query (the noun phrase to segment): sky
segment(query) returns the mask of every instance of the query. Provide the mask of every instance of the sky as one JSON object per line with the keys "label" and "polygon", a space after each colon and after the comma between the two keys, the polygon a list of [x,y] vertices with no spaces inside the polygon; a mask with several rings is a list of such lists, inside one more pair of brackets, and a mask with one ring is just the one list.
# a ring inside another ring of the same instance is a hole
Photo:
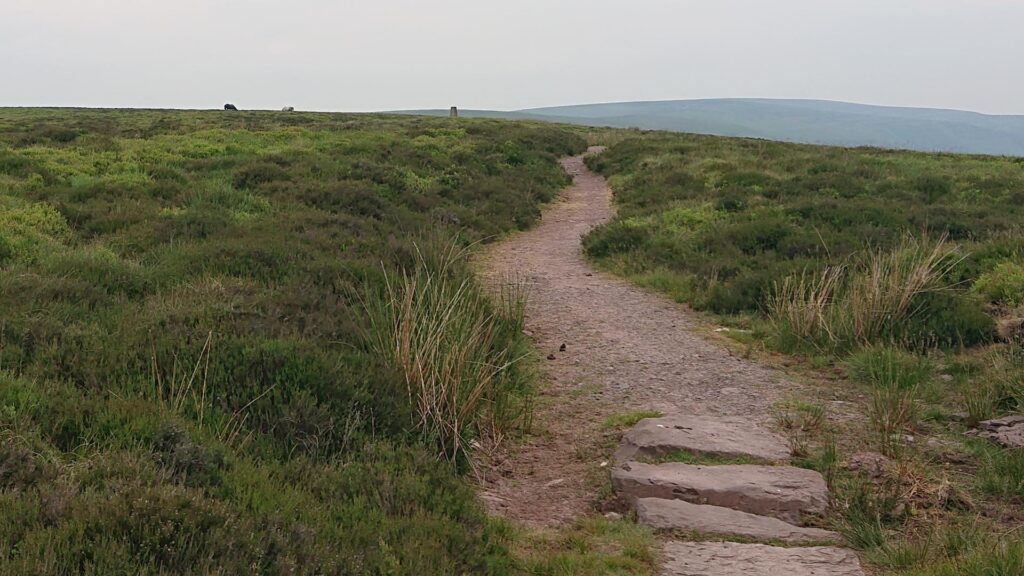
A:
{"label": "sky", "polygon": [[370,2],[311,0],[0,0],[0,106],[44,106],[218,108],[228,101],[243,109],[294,107],[301,110],[358,111],[459,107],[510,110],[543,106],[601,102],[731,97],[830,99],[872,104],[963,109],[989,113],[1024,114],[1024,0],[374,0]]}

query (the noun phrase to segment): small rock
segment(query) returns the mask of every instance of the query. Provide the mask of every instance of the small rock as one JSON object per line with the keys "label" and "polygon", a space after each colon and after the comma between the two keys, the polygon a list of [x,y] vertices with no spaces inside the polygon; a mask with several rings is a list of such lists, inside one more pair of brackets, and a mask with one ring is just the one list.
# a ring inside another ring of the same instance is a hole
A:
{"label": "small rock", "polygon": [[591,277],[594,275],[591,273],[586,273],[585,276],[587,277]]}
{"label": "small rock", "polygon": [[874,452],[861,452],[853,455],[848,459],[847,465],[847,469],[851,471],[859,471],[863,472],[870,478],[875,479],[883,476],[886,471],[891,464],[891,460],[882,454]]}
{"label": "small rock", "polygon": [[604,515],[605,518],[611,521],[618,521],[622,519],[623,518],[622,514],[621,514],[614,512],[609,512],[605,514]]}
{"label": "small rock", "polygon": [[977,429],[967,433],[970,435],[990,440],[1005,447],[1024,448],[1024,415],[1013,415],[1001,418],[980,422]]}
{"label": "small rock", "polygon": [[1024,333],[1024,318],[1016,317],[1003,318],[997,321],[997,331],[1000,337],[1005,340],[1013,340]]}
{"label": "small rock", "polygon": [[547,360],[556,360],[556,356],[552,353],[547,356]]}
{"label": "small rock", "polygon": [[953,381],[954,379],[953,375],[947,374],[943,374],[938,378],[944,382],[948,383]]}
{"label": "small rock", "polygon": [[926,446],[932,450],[943,451],[953,450],[957,448],[956,444],[950,441],[932,437],[926,441]]}
{"label": "small rock", "polygon": [[560,478],[549,482],[544,486],[547,488],[552,488],[560,485],[565,483],[565,479],[564,478]]}
{"label": "small rock", "polygon": [[609,464],[609,462],[607,461],[602,461],[599,465],[600,468],[606,468]]}
{"label": "small rock", "polygon": [[559,349],[560,352],[565,352],[567,349],[567,345],[564,343],[562,343]]}
{"label": "small rock", "polygon": [[948,420],[952,422],[963,422],[969,419],[969,414],[962,412],[956,412],[948,415]]}

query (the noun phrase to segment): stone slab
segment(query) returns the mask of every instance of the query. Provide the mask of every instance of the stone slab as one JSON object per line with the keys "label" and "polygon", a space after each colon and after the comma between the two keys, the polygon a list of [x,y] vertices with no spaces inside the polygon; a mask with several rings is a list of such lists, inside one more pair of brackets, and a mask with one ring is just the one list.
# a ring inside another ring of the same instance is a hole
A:
{"label": "stone slab", "polygon": [[662,576],[865,576],[857,557],[851,550],[831,547],[783,548],[756,544],[742,544],[723,542],[669,542],[665,548],[666,561],[662,572]]}
{"label": "stone slab", "polygon": [[615,466],[611,473],[613,486],[617,493],[630,499],[649,498],[676,499],[692,503],[718,506],[764,516],[770,516],[796,525],[800,524],[802,513],[824,513],[829,501],[827,486],[822,476],[817,472],[794,467],[745,465],[700,466],[676,463],[670,463],[653,465],[635,462]]}
{"label": "stone slab", "polygon": [[724,457],[747,457],[767,462],[786,461],[790,456],[790,449],[782,438],[747,419],[736,417],[676,415],[642,420],[624,435],[620,446],[614,455],[615,462],[624,462],[644,457],[655,457],[679,451],[689,452],[694,454]]}
{"label": "stone slab", "polygon": [[775,518],[757,515],[718,506],[692,504],[681,500],[670,500],[654,498],[641,498],[636,501],[638,523],[660,530],[680,530],[718,536],[751,538],[761,540],[775,540],[792,543],[811,542],[840,542],[841,538],[837,533],[822,529],[799,527]]}

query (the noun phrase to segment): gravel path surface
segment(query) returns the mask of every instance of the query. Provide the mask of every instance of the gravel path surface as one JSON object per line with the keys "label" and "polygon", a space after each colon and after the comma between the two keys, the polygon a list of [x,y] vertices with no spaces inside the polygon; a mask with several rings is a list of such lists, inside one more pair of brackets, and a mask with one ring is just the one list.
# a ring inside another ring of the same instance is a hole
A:
{"label": "gravel path surface", "polygon": [[604,178],[588,171],[581,156],[564,159],[562,165],[575,181],[545,213],[539,226],[490,247],[480,262],[487,280],[494,285],[511,275],[525,278],[531,286],[527,326],[543,355],[553,354],[553,359],[543,360],[550,381],[539,397],[533,435],[503,458],[484,465],[482,496],[494,512],[531,525],[556,526],[593,512],[599,481],[607,481],[601,465],[611,439],[603,424],[608,416],[637,410],[718,415],[741,415],[755,422],[768,422],[771,403],[796,388],[775,371],[738,357],[694,331],[699,324],[688,309],[627,281],[590,268],[581,252],[580,237],[613,217],[612,193]]}

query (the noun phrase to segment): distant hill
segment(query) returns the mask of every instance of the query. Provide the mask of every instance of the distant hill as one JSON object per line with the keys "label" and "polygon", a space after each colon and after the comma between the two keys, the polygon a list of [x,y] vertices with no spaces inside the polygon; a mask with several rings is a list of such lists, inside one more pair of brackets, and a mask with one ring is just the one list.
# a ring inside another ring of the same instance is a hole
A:
{"label": "distant hill", "polygon": [[[544,120],[586,125],[675,131],[730,136],[752,137],[786,141],[845,146],[869,146],[915,150],[1024,156],[1024,116],[990,115],[954,110],[876,106],[814,100],[731,99],[692,100],[596,104],[540,108],[508,112],[490,111],[461,111],[465,116]],[[447,110],[415,112],[425,114],[447,114]]]}

